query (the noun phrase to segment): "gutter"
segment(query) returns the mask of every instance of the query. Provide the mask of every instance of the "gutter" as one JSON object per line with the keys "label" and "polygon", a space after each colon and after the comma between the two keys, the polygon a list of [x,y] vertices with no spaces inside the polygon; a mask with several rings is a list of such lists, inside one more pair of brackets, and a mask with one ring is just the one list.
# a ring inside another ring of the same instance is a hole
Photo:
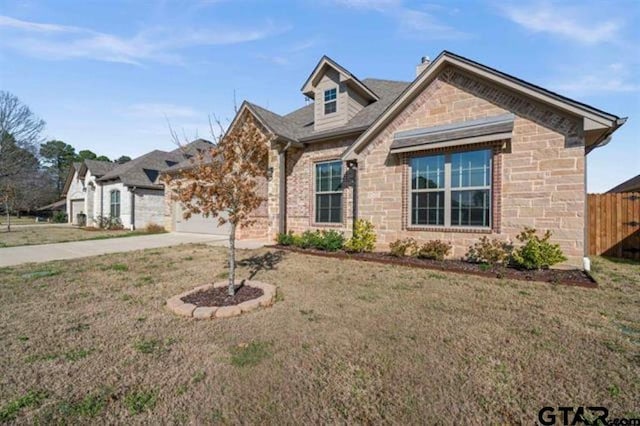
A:
{"label": "gutter", "polygon": [[135,230],[135,193],[136,187],[134,186],[135,187],[130,187],[131,196],[130,211],[130,226],[131,230]]}
{"label": "gutter", "polygon": [[625,117],[621,118],[617,118],[614,122],[614,125],[607,130],[600,138],[600,139],[593,144],[588,147],[586,154],[590,153],[593,150],[607,145],[612,139],[612,134],[619,128],[626,123],[629,117]]}
{"label": "gutter", "polygon": [[323,141],[329,138],[333,138],[347,136],[363,132],[370,127],[369,125],[359,126],[359,127],[346,130],[339,130],[321,133],[322,134],[313,135],[298,139],[303,143],[319,141]]}

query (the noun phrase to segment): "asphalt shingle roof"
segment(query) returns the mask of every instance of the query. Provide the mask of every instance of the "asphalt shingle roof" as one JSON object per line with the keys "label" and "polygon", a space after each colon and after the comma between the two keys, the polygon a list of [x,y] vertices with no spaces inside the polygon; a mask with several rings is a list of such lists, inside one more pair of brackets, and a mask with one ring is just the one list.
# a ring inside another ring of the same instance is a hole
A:
{"label": "asphalt shingle roof", "polygon": [[127,186],[132,186],[162,189],[163,185],[158,182],[158,177],[160,173],[184,161],[191,156],[195,155],[199,150],[205,149],[211,145],[211,143],[202,139],[199,139],[185,146],[169,152],[158,150],[152,151],[114,168],[99,179],[98,180],[102,182],[114,180],[118,180]]}
{"label": "asphalt shingle roof", "polygon": [[106,174],[112,170],[119,166],[119,164],[107,161],[101,161],[85,159],[84,163],[88,170],[96,177],[100,177]]}
{"label": "asphalt shingle roof", "polygon": [[640,192],[640,174],[616,186],[608,191],[608,193],[629,192],[636,192],[636,191]]}
{"label": "asphalt shingle roof", "polygon": [[251,108],[268,127],[279,136],[296,141],[308,142],[338,133],[360,130],[371,125],[376,118],[404,91],[409,84],[408,82],[384,80],[367,78],[361,81],[377,95],[379,100],[366,106],[361,110],[347,123],[343,126],[320,132],[314,131],[314,105],[310,104],[285,115],[280,115],[252,103],[248,103]]}

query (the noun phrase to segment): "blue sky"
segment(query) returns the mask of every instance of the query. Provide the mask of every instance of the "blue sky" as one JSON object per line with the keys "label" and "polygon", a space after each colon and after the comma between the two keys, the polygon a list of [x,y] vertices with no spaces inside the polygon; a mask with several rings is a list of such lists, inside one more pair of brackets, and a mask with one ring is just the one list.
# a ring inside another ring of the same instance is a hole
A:
{"label": "blue sky", "polygon": [[47,122],[46,136],[112,157],[124,154],[134,157],[153,149],[173,149],[165,115],[177,131],[189,138],[196,135],[208,137],[207,115],[214,114],[227,121],[233,117],[234,92],[239,104],[244,98],[283,114],[305,104],[299,89],[323,53],[328,54],[359,77],[412,80],[420,56],[434,57],[444,48],[612,113],[631,117],[608,146],[598,149],[588,156],[588,182],[590,192],[604,191],[640,171],[640,1],[493,1],[311,0],[287,1],[231,0],[159,1],[72,1],[0,0],[0,88],[15,93]]}

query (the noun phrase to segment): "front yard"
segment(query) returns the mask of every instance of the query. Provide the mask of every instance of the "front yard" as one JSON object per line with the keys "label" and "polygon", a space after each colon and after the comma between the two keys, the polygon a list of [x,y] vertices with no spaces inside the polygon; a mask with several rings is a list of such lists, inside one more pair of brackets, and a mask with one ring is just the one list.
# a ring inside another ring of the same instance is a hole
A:
{"label": "front yard", "polygon": [[138,231],[116,230],[87,230],[80,228],[68,226],[55,226],[40,225],[36,226],[22,227],[12,228],[12,232],[6,232],[6,228],[0,228],[0,248],[4,247],[56,243],[75,241],[142,235],[146,234],[145,230]]}
{"label": "front yard", "polygon": [[591,289],[483,278],[262,250],[241,252],[239,258],[247,260],[238,275],[279,285],[278,301],[273,307],[225,320],[195,321],[177,317],[163,307],[166,299],[190,288],[225,278],[225,249],[192,245],[36,265],[0,269],[0,421],[14,419],[19,423],[90,422],[91,416],[103,423],[155,422],[176,423],[410,423],[534,423],[542,406],[605,406],[613,417],[639,417],[640,379],[640,265],[596,259],[593,269],[601,287]]}

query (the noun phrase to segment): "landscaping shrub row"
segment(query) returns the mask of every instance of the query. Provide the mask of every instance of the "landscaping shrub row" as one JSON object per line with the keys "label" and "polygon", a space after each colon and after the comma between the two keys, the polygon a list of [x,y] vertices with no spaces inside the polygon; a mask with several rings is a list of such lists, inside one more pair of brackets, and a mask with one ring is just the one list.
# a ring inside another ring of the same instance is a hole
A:
{"label": "landscaping shrub row", "polygon": [[[488,265],[493,267],[498,266],[508,266],[520,269],[533,270],[546,269],[567,259],[562,252],[558,244],[550,244],[551,232],[547,231],[542,237],[538,236],[536,229],[526,227],[516,238],[522,244],[517,248],[510,242],[497,239],[490,239],[484,236],[476,243],[468,248],[463,260],[472,263]],[[394,241],[390,246],[390,254],[397,257],[412,256],[428,259],[442,260],[449,255],[451,248],[451,243],[436,240],[432,240],[420,246],[413,237]]]}
{"label": "landscaping shrub row", "polygon": [[[537,230],[526,227],[516,238],[521,244],[516,248],[511,242],[497,239],[490,239],[484,236],[476,243],[469,248],[463,259],[467,262],[492,266],[506,266],[529,270],[546,269],[567,259],[562,252],[558,244],[550,243],[551,232],[547,230],[543,236],[537,235]],[[374,226],[370,222],[361,219],[356,221],[352,238],[345,239],[344,234],[335,230],[306,231],[299,235],[292,232],[277,235],[277,243],[283,246],[291,246],[304,249],[314,249],[332,252],[343,250],[356,253],[371,252],[375,247],[376,238]],[[390,255],[397,257],[414,257],[442,261],[450,254],[452,246],[449,242],[438,240],[431,240],[421,244],[411,237],[394,241],[390,245]]]}

